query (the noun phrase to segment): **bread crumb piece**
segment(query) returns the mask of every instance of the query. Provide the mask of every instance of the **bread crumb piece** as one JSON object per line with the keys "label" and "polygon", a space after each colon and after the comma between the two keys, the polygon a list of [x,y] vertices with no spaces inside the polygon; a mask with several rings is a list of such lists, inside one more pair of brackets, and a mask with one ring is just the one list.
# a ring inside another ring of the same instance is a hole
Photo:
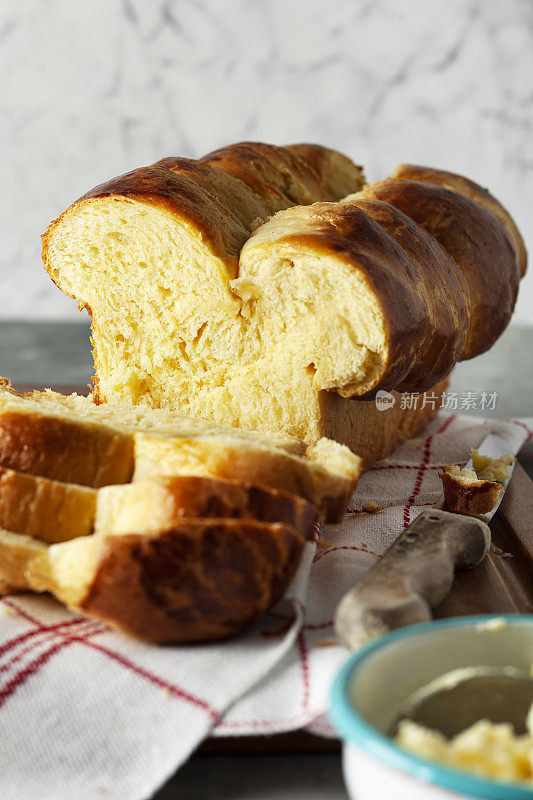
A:
{"label": "bread crumb piece", "polygon": [[368,546],[366,542],[362,542],[361,545],[361,547],[366,549]]}
{"label": "bread crumb piece", "polygon": [[493,550],[495,554],[501,557],[502,558],[510,558],[514,557],[512,553],[504,551],[501,548],[494,546]]}
{"label": "bread crumb piece", "polygon": [[384,508],[383,507],[373,502],[369,502],[363,506],[361,510],[366,513],[376,513],[382,510]]}
{"label": "bread crumb piece", "polygon": [[323,640],[315,643],[315,647],[328,647],[337,645],[338,643],[336,640],[332,639],[328,640]]}
{"label": "bread crumb piece", "polygon": [[317,547],[322,550],[332,548],[332,544],[328,541],[320,538],[318,539],[317,540]]}
{"label": "bread crumb piece", "polygon": [[0,603],[0,616],[7,617],[17,616],[17,612],[12,608],[3,603]]}
{"label": "bread crumb piece", "polygon": [[503,455],[499,458],[492,458],[488,456],[480,454],[477,449],[472,449],[471,455],[473,466],[478,479],[497,482],[504,484],[509,478],[509,469],[516,461],[510,453]]}

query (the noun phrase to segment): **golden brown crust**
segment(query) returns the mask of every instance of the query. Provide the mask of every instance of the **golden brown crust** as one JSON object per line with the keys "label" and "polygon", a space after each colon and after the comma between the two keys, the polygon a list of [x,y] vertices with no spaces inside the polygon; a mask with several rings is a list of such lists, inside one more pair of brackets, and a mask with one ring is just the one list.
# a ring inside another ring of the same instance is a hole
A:
{"label": "golden brown crust", "polygon": [[389,203],[402,211],[430,234],[453,259],[462,272],[468,287],[468,332],[461,358],[467,359],[486,351],[500,335],[509,321],[515,304],[518,289],[519,273],[516,252],[502,223],[491,213],[476,203],[451,190],[433,184],[389,178],[365,188],[361,195],[367,198],[380,200]]}
{"label": "golden brown crust", "polygon": [[442,482],[445,501],[444,510],[470,515],[480,515],[489,513],[498,504],[502,487],[499,483],[485,480],[480,480],[466,484],[458,479],[447,471],[445,466],[443,472],[438,473]]}
{"label": "golden brown crust", "polygon": [[254,142],[243,142],[233,144],[212,152],[201,158],[200,162],[211,166],[232,176],[252,190],[266,205],[270,214],[293,205],[308,204],[325,198],[320,179],[320,173],[308,162],[291,153],[289,148]]}
{"label": "golden brown crust", "polygon": [[362,187],[364,183],[364,175],[362,167],[338,151],[315,144],[302,143],[300,144],[288,145],[284,147],[293,155],[306,162],[315,172],[319,177],[321,189],[321,197],[316,200],[336,201],[355,191],[353,187],[358,184]]}
{"label": "golden brown crust", "polygon": [[155,167],[164,167],[169,170],[175,175],[189,181],[202,190],[210,200],[218,206],[223,214],[227,213],[248,233],[250,229],[250,224],[252,220],[268,216],[269,211],[262,198],[254,193],[250,188],[226,173],[204,162],[176,157],[168,157],[156,162]]}
{"label": "golden brown crust", "polygon": [[45,542],[52,543],[65,541],[76,537],[92,534],[96,502],[96,492],[85,487],[60,482],[0,467],[0,527],[18,533],[26,534]]}
{"label": "golden brown crust", "polygon": [[255,142],[241,142],[214,151],[201,158],[200,161],[232,176],[251,190],[266,208],[267,216],[292,205],[305,205],[319,201],[336,201],[361,187],[364,181],[361,168],[338,151],[312,144],[300,144],[281,147]]}
{"label": "golden brown crust", "polygon": [[496,216],[504,225],[513,243],[518,256],[521,274],[525,274],[527,266],[527,252],[524,241],[513,219],[501,203],[485,188],[473,181],[461,175],[452,172],[410,164],[400,164],[393,174],[394,178],[419,181],[439,185],[458,193],[477,203]]}
{"label": "golden brown crust", "polygon": [[102,537],[99,549],[96,570],[86,594],[77,604],[78,609],[89,616],[102,620],[124,632],[150,642],[166,643],[195,642],[223,638],[239,633],[256,620],[280,597],[295,569],[304,541],[289,525],[253,522],[249,520],[185,521],[179,526],[165,532]]}
{"label": "golden brown crust", "polygon": [[263,522],[281,522],[292,526],[305,539],[312,539],[317,515],[314,507],[300,497],[286,492],[232,480],[183,475],[171,477],[160,477],[124,486],[103,488],[99,493],[97,531],[119,532],[135,529],[144,530],[147,522],[147,530],[165,529],[181,523],[184,518],[253,519]]}
{"label": "golden brown crust", "polygon": [[[85,194],[50,224],[42,236],[42,255],[44,268],[58,287],[70,294],[59,284],[50,253],[50,246],[56,227],[62,224],[84,204],[96,198],[111,197],[118,202],[138,200],[177,217],[200,233],[202,241],[224,265],[230,278],[237,277],[239,251],[251,232],[253,225],[276,211],[296,203],[308,203],[329,198],[337,186],[339,193],[330,199],[340,199],[348,191],[355,191],[360,188],[362,181],[359,169],[348,158],[322,147],[322,167],[319,173],[303,159],[291,153],[289,149],[260,143],[244,142],[215,151],[198,160],[171,157],[165,158],[153,165],[137,169],[100,184]],[[327,159],[327,153],[343,158],[344,176],[342,180],[335,177],[338,170],[337,163]],[[333,174],[329,174],[326,167],[331,161]],[[79,307],[87,307],[92,317],[92,312],[83,301]],[[95,386],[98,392],[96,375]]]}
{"label": "golden brown crust", "polygon": [[75,483],[96,488],[113,483],[127,483],[133,474],[133,438],[103,426],[83,425],[67,419],[38,414],[0,410],[0,466],[67,483]]}
{"label": "golden brown crust", "polygon": [[[390,236],[397,242],[409,258],[411,269],[407,277],[413,296],[413,306],[417,300],[421,307],[421,320],[413,341],[417,345],[408,374],[396,388],[400,391],[410,391],[425,392],[449,374],[463,350],[467,328],[467,289],[465,281],[453,260],[426,231],[393,206],[379,201],[359,200],[356,205],[368,214]],[[401,328],[404,314],[400,308],[394,321],[394,331]]]}

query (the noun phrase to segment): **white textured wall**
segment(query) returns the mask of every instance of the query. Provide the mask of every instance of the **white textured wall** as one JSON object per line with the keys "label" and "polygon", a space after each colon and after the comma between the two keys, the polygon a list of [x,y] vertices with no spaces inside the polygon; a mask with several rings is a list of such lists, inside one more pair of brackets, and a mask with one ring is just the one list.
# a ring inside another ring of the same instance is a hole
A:
{"label": "white textured wall", "polygon": [[[402,159],[458,170],[488,185],[515,215],[531,247],[533,243],[533,2],[526,0],[247,0],[0,0],[0,156],[2,160],[2,191],[0,195],[0,316],[77,318],[76,305],[57,290],[40,269],[39,236],[46,224],[79,195],[102,180],[167,155],[197,156],[233,140],[256,139],[280,143],[305,140],[337,146],[365,165],[370,179],[384,176]],[[533,273],[523,284],[516,316],[533,321]]]}

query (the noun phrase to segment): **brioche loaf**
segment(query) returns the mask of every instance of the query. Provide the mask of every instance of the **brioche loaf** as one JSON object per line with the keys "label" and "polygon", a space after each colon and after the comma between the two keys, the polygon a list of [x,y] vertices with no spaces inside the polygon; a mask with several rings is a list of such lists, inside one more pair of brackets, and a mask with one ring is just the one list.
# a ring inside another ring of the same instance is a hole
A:
{"label": "brioche loaf", "polygon": [[[230,426],[288,434],[312,444],[331,431],[370,464],[376,454],[364,451],[365,425],[374,423],[376,409],[353,402],[353,398],[371,398],[378,390],[419,392],[436,387],[460,359],[469,358],[489,348],[508,322],[515,301],[521,265],[525,269],[525,250],[519,232],[507,212],[490,194],[469,180],[441,171],[402,165],[393,177],[363,189],[362,170],[341,154],[313,145],[294,145],[283,148],[245,142],[211,153],[197,162],[173,157],[100,185],[75,203],[50,225],[43,237],[44,268],[60,288],[89,310],[92,318],[96,400],[168,408]],[[406,423],[397,408],[398,428],[415,434],[420,427],[416,413]],[[382,441],[375,452],[384,454]]]}
{"label": "brioche loaf", "polygon": [[332,522],[340,520],[360,474],[361,460],[346,447],[324,439],[309,447],[298,441],[228,429],[198,420],[190,420],[164,410],[136,409],[110,404],[96,405],[94,397],[66,396],[51,391],[37,392],[24,396],[13,393],[5,381],[0,390],[0,465],[57,480],[97,487],[157,476],[193,475],[220,478],[262,485],[301,496],[316,506],[321,519]]}

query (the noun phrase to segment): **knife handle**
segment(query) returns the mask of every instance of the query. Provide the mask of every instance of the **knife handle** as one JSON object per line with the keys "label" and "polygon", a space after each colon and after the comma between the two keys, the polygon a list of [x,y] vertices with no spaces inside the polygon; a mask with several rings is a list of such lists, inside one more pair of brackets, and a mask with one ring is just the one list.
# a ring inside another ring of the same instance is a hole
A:
{"label": "knife handle", "polygon": [[431,609],[443,600],[451,589],[456,569],[474,567],[485,557],[490,546],[490,531],[487,524],[476,518],[434,509],[429,509],[422,512],[405,530],[384,554],[377,564],[342,598],[335,612],[335,631],[347,648],[355,649],[366,642],[391,630],[431,619]]}

